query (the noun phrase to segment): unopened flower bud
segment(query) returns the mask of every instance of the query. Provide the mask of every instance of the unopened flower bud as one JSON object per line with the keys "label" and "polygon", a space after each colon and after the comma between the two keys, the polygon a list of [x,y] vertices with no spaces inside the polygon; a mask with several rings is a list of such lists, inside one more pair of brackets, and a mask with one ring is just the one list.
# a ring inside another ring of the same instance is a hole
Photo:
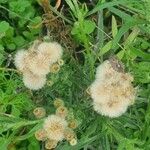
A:
{"label": "unopened flower bud", "polygon": [[67,108],[63,106],[59,106],[61,107],[58,107],[56,111],[56,115],[57,115],[64,118],[67,116],[68,112]]}
{"label": "unopened flower bud", "polygon": [[45,83],[47,83],[47,86],[52,86],[54,84],[52,80],[49,80]]}
{"label": "unopened flower bud", "polygon": [[36,131],[35,134],[36,139],[40,141],[45,141],[46,139],[46,134],[45,130],[41,129],[40,129]]}
{"label": "unopened flower bud", "polygon": [[64,63],[64,62],[61,58],[59,61],[58,59],[58,63],[61,67]]}
{"label": "unopened flower bud", "polygon": [[76,129],[78,125],[78,124],[77,120],[73,119],[74,120],[69,121],[68,126],[69,128]]}
{"label": "unopened flower bud", "polygon": [[35,116],[35,117],[39,119],[45,117],[46,113],[45,109],[42,107],[38,107],[34,109],[33,113]]}
{"label": "unopened flower bud", "polygon": [[63,100],[62,100],[58,98],[54,100],[54,106],[57,108],[61,106],[64,106],[64,104]]}
{"label": "unopened flower bud", "polygon": [[54,64],[50,67],[50,72],[53,73],[57,73],[60,69],[60,68],[59,64],[56,63]]}
{"label": "unopened flower bud", "polygon": [[52,140],[47,140],[45,143],[45,148],[49,150],[55,148],[57,145],[58,141]]}
{"label": "unopened flower bud", "polygon": [[68,128],[64,131],[64,136],[67,141],[70,141],[76,137],[76,135],[74,131],[72,129]]}
{"label": "unopened flower bud", "polygon": [[73,139],[69,142],[71,146],[75,146],[77,144],[77,140],[75,138]]}

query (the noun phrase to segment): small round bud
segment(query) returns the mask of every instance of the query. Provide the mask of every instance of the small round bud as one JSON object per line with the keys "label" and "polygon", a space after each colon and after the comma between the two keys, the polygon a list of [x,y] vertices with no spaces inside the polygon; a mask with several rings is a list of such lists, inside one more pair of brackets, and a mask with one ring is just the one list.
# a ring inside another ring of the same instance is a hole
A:
{"label": "small round bud", "polygon": [[45,117],[46,113],[45,109],[42,107],[38,107],[34,109],[33,113],[35,116],[35,117],[39,119]]}
{"label": "small round bud", "polygon": [[64,136],[67,141],[70,141],[76,137],[76,135],[74,131],[72,129],[68,128],[64,131]]}
{"label": "small round bud", "polygon": [[90,94],[90,88],[89,86],[86,90],[86,92],[89,96]]}
{"label": "small round bud", "polygon": [[73,139],[69,142],[71,146],[75,146],[77,144],[77,140],[75,138]]}
{"label": "small round bud", "polygon": [[52,80],[49,80],[45,83],[47,83],[47,86],[52,86],[54,84]]}
{"label": "small round bud", "polygon": [[64,65],[64,62],[61,58],[59,61],[58,59],[58,63],[60,66]]}
{"label": "small round bud", "polygon": [[44,129],[40,129],[36,131],[35,134],[36,139],[40,141],[45,141],[46,139],[46,133]]}
{"label": "small round bud", "polygon": [[58,107],[56,111],[56,115],[64,118],[67,116],[68,112],[67,108],[63,106],[59,106],[61,107]]}
{"label": "small round bud", "polygon": [[69,120],[68,127],[72,129],[76,129],[78,125],[77,119],[76,121],[75,119],[70,121]]}
{"label": "small round bud", "polygon": [[51,140],[47,140],[45,143],[45,148],[49,150],[50,149],[52,149],[56,147],[58,142],[59,141]]}
{"label": "small round bud", "polygon": [[61,106],[64,106],[64,104],[63,100],[62,100],[58,98],[54,100],[54,106],[57,108]]}
{"label": "small round bud", "polygon": [[60,70],[60,66],[56,63],[52,65],[51,64],[50,71],[52,73],[56,73]]}

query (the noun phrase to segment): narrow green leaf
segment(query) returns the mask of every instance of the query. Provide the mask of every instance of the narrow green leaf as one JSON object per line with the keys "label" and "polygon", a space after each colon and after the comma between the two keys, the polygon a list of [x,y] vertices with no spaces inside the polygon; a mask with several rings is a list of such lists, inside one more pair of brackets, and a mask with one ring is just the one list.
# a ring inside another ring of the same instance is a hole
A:
{"label": "narrow green leaf", "polygon": [[133,17],[122,11],[116,8],[112,7],[111,7],[109,8],[108,8],[111,12],[118,16],[123,20],[130,21],[135,20]]}
{"label": "narrow green leaf", "polygon": [[139,21],[131,22],[133,21],[129,22],[126,22],[119,30],[117,34],[114,38],[113,42],[112,49],[114,49],[114,50],[118,48],[118,44],[122,36],[130,29],[138,24],[140,24],[143,22]]}
{"label": "narrow green leaf", "polygon": [[106,44],[105,45],[101,50],[100,49],[99,56],[105,55],[104,54],[106,53],[111,49],[112,45],[112,41],[110,41]]}
{"label": "narrow green leaf", "polygon": [[111,6],[116,6],[120,4],[126,3],[127,1],[128,0],[124,0],[116,1],[116,0],[112,2],[98,3],[97,6],[95,6],[93,10],[89,11],[86,16],[89,16],[97,12],[106,8],[113,7]]}
{"label": "narrow green leaf", "polygon": [[144,58],[142,59],[146,60],[150,61],[150,54],[143,52],[143,51],[133,47],[131,48],[130,48],[133,53],[134,53],[139,57]]}
{"label": "narrow green leaf", "polygon": [[127,38],[124,43],[125,48],[126,47],[130,45],[138,35],[140,31],[139,28],[135,27],[137,28],[134,28],[133,30]]}
{"label": "narrow green leaf", "polygon": [[112,16],[112,34],[113,38],[117,35],[118,31],[117,24],[117,22],[114,16]]}
{"label": "narrow green leaf", "polygon": [[122,50],[117,53],[117,57],[121,60],[123,57],[125,53],[125,50]]}

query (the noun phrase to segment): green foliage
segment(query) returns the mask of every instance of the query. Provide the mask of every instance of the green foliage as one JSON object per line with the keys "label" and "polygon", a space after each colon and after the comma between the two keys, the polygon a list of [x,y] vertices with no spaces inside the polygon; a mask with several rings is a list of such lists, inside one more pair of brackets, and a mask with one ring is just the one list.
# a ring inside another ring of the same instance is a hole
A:
{"label": "green foliage", "polygon": [[[49,19],[40,6],[40,1],[28,0],[0,0],[0,67],[0,150],[39,150],[43,148],[41,143],[36,140],[34,136],[35,131],[41,128],[44,119],[37,120],[33,115],[33,109],[38,106],[42,106],[46,109],[47,115],[54,113],[53,99],[58,98],[62,98],[70,113],[68,118],[76,118],[79,124],[76,130],[78,141],[77,145],[71,146],[65,141],[60,142],[55,150],[79,150],[83,149],[96,150],[100,149],[105,150],[150,150],[150,58],[150,44],[149,31],[150,11],[149,13],[150,4],[149,0],[99,0],[97,4],[94,0],[91,2],[87,1],[82,2],[75,0],[65,0],[65,9],[60,10],[50,6],[52,12],[50,16],[56,14],[55,19],[45,20],[44,21],[52,22],[57,19],[58,23],[62,19],[65,27],[71,29],[71,32],[67,32],[75,41],[76,46],[71,52],[66,47],[67,43],[61,42],[62,46],[66,48],[64,52],[64,64],[58,73],[54,74],[50,73],[47,77],[49,81],[53,81],[52,85],[47,85],[42,89],[38,91],[30,91],[23,85],[20,73],[16,71],[14,66],[13,57],[18,49],[27,48],[34,40],[42,37],[46,34],[42,29],[47,30],[42,21],[43,16]],[[130,72],[134,77],[133,85],[138,89],[137,97],[135,104],[131,106],[125,114],[118,118],[111,119],[100,115],[94,112],[91,103],[91,97],[85,92],[94,79],[96,67],[105,60],[109,58],[111,55],[115,55],[124,63],[126,70]],[[61,34],[55,31],[57,36]],[[47,33],[51,35],[51,31]]]}
{"label": "green foliage", "polygon": [[[5,59],[5,58],[1,56],[6,54],[5,53],[9,52],[13,52],[15,50],[25,46],[28,42],[33,41],[38,36],[41,31],[41,23],[42,21],[41,16],[38,15],[36,11],[33,4],[32,3],[34,2],[27,0],[24,1],[20,0],[15,0],[13,1],[2,1],[0,2],[4,5],[0,5],[1,13],[2,16],[0,20],[0,57],[2,58],[0,62],[1,65],[3,63]],[[5,22],[5,18],[10,18],[8,19],[10,20],[6,19],[6,21]],[[2,13],[3,11],[5,14],[5,15]],[[5,50],[6,48],[7,50],[7,51]]]}

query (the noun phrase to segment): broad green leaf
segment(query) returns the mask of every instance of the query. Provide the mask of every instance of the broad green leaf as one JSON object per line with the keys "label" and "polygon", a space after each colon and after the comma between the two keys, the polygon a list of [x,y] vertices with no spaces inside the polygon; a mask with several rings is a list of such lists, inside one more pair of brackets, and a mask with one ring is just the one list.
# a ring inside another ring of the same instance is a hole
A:
{"label": "broad green leaf", "polygon": [[25,43],[25,39],[21,36],[15,36],[17,37],[13,38],[14,43],[18,46],[16,47],[20,47],[24,45]]}
{"label": "broad green leaf", "polygon": [[95,28],[96,27],[95,22],[94,22],[90,20],[84,20],[83,24],[84,28],[84,33],[89,34],[93,32]]}
{"label": "broad green leaf", "polygon": [[9,28],[10,27],[8,22],[4,21],[1,21],[0,24],[0,39],[5,36],[6,32]]}
{"label": "broad green leaf", "polygon": [[7,48],[10,50],[15,50],[16,48],[16,47],[15,43],[7,43]]}
{"label": "broad green leaf", "polygon": [[35,35],[38,34],[39,34],[40,31],[42,26],[42,18],[40,16],[36,16],[38,17],[33,18],[33,22],[29,23],[28,27],[29,27],[31,33]]}

